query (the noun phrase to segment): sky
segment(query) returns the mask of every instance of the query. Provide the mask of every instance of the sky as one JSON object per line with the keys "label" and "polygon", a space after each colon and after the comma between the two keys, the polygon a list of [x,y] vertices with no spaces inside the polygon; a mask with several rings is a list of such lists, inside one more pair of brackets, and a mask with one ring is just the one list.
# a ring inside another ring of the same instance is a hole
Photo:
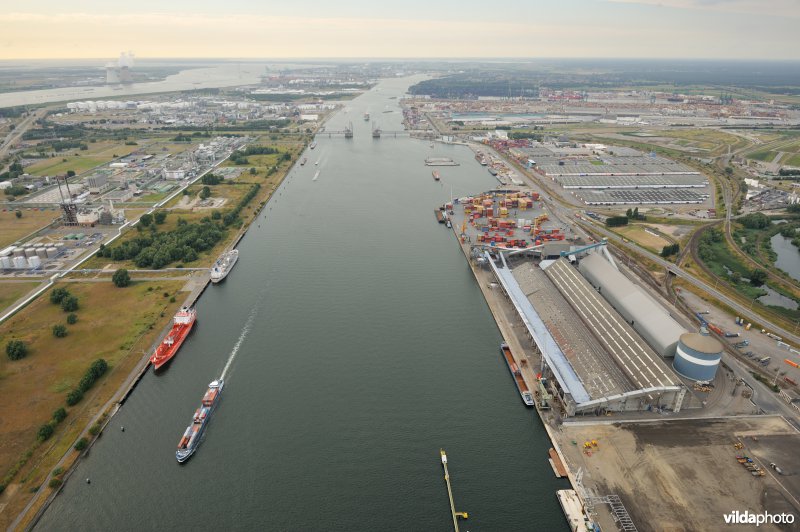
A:
{"label": "sky", "polygon": [[0,0],[0,59],[113,58],[130,49],[140,58],[422,58],[561,57],[765,59],[800,59],[800,0],[503,0],[405,0],[385,3],[380,0],[224,0],[139,0],[129,3],[105,0]]}

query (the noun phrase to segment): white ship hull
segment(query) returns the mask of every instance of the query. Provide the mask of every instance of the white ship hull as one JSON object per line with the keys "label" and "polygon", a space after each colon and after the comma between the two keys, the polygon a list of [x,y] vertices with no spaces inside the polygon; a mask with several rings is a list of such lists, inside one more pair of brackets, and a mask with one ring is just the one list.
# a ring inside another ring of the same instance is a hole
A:
{"label": "white ship hull", "polygon": [[215,284],[220,282],[226,278],[238,260],[239,254],[238,250],[232,250],[222,255],[217,261],[211,269],[210,276],[211,282]]}

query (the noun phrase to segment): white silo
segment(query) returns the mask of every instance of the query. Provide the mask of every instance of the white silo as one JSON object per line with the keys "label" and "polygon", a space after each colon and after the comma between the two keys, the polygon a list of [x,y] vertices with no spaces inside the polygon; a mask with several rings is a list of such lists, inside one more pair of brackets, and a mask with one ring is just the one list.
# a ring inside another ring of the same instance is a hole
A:
{"label": "white silo", "polygon": [[35,248],[31,247],[26,247],[24,250],[24,257],[29,258],[36,255],[36,252]]}
{"label": "white silo", "polygon": [[27,260],[25,257],[15,256],[13,260],[13,267],[16,269],[26,269],[27,267]]}
{"label": "white silo", "polygon": [[47,257],[46,247],[37,247],[35,251],[36,251],[36,256],[37,256],[42,259],[46,259]]}
{"label": "white silo", "polygon": [[11,257],[6,256],[0,258],[0,266],[4,269],[11,269],[13,266],[13,261]]}
{"label": "white silo", "polygon": [[42,262],[40,257],[35,255],[28,258],[28,263],[29,267],[33,269],[37,269],[41,267]]}
{"label": "white silo", "polygon": [[58,251],[56,247],[48,247],[47,249],[46,247],[46,252],[47,258],[54,258],[58,255]]}

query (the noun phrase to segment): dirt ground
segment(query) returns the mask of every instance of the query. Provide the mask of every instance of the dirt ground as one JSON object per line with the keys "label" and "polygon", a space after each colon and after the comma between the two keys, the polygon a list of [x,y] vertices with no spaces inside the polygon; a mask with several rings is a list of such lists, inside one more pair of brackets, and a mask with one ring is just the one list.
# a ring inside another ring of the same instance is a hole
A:
{"label": "dirt ground", "polygon": [[644,227],[636,225],[630,225],[628,226],[619,228],[615,230],[627,239],[635,241],[643,246],[660,252],[662,248],[671,243],[662,237],[646,232]]}
{"label": "dirt ground", "polygon": [[[800,458],[796,451],[800,435],[780,417],[702,420],[679,420],[645,423],[611,424],[565,424],[561,429],[561,447],[571,470],[584,469],[583,483],[589,495],[602,496],[612,494],[619,495],[638,530],[680,531],[719,530],[726,528],[722,516],[735,510],[755,512],[792,512],[800,520],[800,481],[793,476],[800,468]],[[754,477],[734,458],[740,454],[757,459],[768,473],[763,477]],[[779,461],[787,476],[780,476],[780,485],[768,465],[770,461]],[[582,452],[583,441],[598,440],[598,448],[589,456]],[[759,530],[781,530],[774,525],[762,525]],[[740,440],[746,447],[738,451],[732,444]],[[600,521],[605,510],[600,507]]]}

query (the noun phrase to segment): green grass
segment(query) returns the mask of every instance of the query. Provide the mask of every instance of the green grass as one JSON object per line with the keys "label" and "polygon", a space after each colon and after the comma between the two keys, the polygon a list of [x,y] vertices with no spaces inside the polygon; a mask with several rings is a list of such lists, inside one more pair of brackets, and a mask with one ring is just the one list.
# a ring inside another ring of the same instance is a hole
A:
{"label": "green grass", "polygon": [[776,153],[770,150],[763,150],[759,151],[751,152],[745,156],[750,159],[757,160],[765,162],[770,162],[775,157]]}
{"label": "green grass", "polygon": [[10,282],[6,283],[0,283],[0,312],[4,310],[18,299],[30,291],[37,287],[40,283],[36,282],[19,282]]}
{"label": "green grass", "polygon": [[800,154],[797,154],[783,160],[783,164],[787,165],[792,166],[800,167]]}

